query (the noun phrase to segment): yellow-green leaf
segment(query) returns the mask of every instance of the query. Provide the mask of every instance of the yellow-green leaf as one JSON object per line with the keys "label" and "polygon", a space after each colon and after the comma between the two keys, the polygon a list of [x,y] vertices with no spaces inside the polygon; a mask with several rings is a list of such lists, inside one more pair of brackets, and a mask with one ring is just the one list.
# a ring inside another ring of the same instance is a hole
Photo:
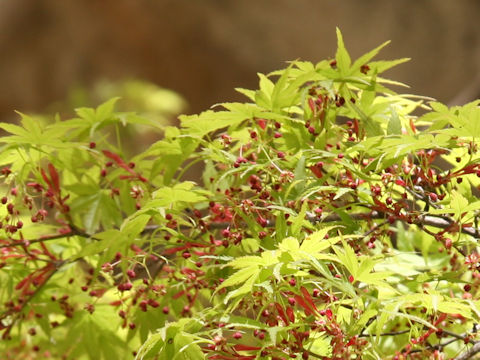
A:
{"label": "yellow-green leaf", "polygon": [[236,285],[243,283],[248,279],[252,277],[256,278],[260,272],[260,270],[258,266],[251,266],[242,269],[236,272],[223,282],[216,290],[216,292],[226,287]]}

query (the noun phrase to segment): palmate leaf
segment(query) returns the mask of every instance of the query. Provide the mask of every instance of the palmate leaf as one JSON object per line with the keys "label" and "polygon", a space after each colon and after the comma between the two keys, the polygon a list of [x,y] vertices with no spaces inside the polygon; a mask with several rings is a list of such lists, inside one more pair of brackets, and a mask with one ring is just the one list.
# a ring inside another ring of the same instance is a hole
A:
{"label": "palmate leaf", "polygon": [[227,293],[227,294],[224,300],[224,304],[227,304],[230,299],[233,298],[241,296],[252,292],[254,285],[258,278],[260,271],[254,272],[242,285],[231,291]]}
{"label": "palmate leaf", "polygon": [[349,245],[342,239],[343,250],[336,246],[332,247],[335,253],[341,262],[355,279],[358,276],[359,264],[357,257],[353,248]]}
{"label": "palmate leaf", "polygon": [[300,252],[304,252],[309,254],[314,255],[322,251],[327,249],[336,243],[341,240],[341,237],[337,237],[325,239],[325,235],[332,229],[336,228],[336,226],[328,226],[324,228],[315,232],[304,239],[299,249]]}
{"label": "palmate leaf", "polygon": [[390,135],[401,135],[402,125],[399,116],[396,111],[395,108],[391,107],[391,115],[387,128],[387,134]]}
{"label": "palmate leaf", "polygon": [[40,124],[40,121],[24,114],[17,112],[21,117],[22,126],[5,123],[0,123],[0,127],[13,135],[0,138],[0,142],[15,145],[19,145],[27,147],[34,146],[44,146],[52,148],[69,148],[73,145],[61,140],[67,129],[63,129],[55,125],[44,126]]}
{"label": "palmate leaf", "polygon": [[78,213],[83,213],[82,219],[83,221],[83,226],[88,234],[94,233],[101,224],[103,228],[107,229],[117,225],[120,218],[120,211],[115,202],[110,195],[110,191],[106,190],[101,190],[96,193],[91,195],[79,197],[71,203],[71,208]]}
{"label": "palmate leaf", "polygon": [[68,353],[73,357],[80,357],[86,354],[89,358],[102,360],[115,359],[124,359],[128,358],[124,354],[128,353],[128,346],[120,337],[117,333],[117,329],[120,324],[118,317],[111,306],[107,305],[97,305],[98,310],[95,312],[96,316],[92,316],[86,312],[77,313],[67,335],[60,343],[56,344],[56,349],[64,353]]}
{"label": "palmate leaf", "polygon": [[120,230],[124,236],[132,239],[139,235],[145,228],[150,219],[150,215],[142,214],[135,213],[126,219],[125,219],[120,228]]}
{"label": "palmate leaf", "polygon": [[154,155],[159,156],[167,154],[182,155],[182,149],[180,145],[179,141],[175,141],[159,140],[150,146],[142,155],[145,157]]}
{"label": "palmate leaf", "polygon": [[390,41],[385,42],[374,49],[363,55],[356,60],[355,61],[352,66],[351,69],[352,73],[360,70],[361,66],[365,65],[374,57],[378,54],[381,49],[382,49],[390,43]]}
{"label": "palmate leaf", "polygon": [[[170,185],[171,182],[174,176],[179,169],[178,165],[183,164],[196,149],[200,140],[189,135],[187,136],[181,136],[175,139],[176,140],[170,139],[168,140],[177,142],[180,149],[182,150],[180,154],[175,153],[161,154],[154,162],[150,170],[150,178],[156,178],[163,171],[163,185]],[[177,136],[173,134],[170,137],[174,138]],[[171,164],[175,164],[175,166],[171,166]],[[166,132],[166,136],[167,138],[167,130]],[[168,132],[172,133],[172,131],[168,131]]]}
{"label": "palmate leaf", "polygon": [[241,88],[235,88],[236,91],[244,95],[249,99],[252,101],[255,101],[255,91],[253,90]]}
{"label": "palmate leaf", "polygon": [[230,324],[233,327],[237,328],[256,329],[262,329],[266,328],[265,324],[260,321],[247,317],[228,314],[227,314],[219,318],[221,322]]}
{"label": "palmate leaf", "polygon": [[181,126],[185,129],[186,133],[200,138],[217,130],[236,125],[247,119],[246,115],[242,113],[238,113],[227,111],[216,111],[218,112],[210,110],[203,112],[199,115],[183,115],[179,116]]}
{"label": "palmate leaf", "polygon": [[155,333],[148,338],[143,344],[136,355],[135,360],[145,360],[152,359],[156,358],[158,354],[164,346],[165,344],[163,337],[161,333]]}
{"label": "palmate leaf", "polygon": [[[30,136],[29,132],[21,126],[16,125],[7,123],[0,123],[0,128],[1,128],[11,134],[15,135],[19,138],[29,138]],[[6,137],[2,137],[1,141],[4,142],[5,138]]]}
{"label": "palmate leaf", "polygon": [[266,266],[273,265],[265,257],[257,256],[243,256],[235,259],[228,263],[228,266],[230,266],[237,269],[241,269],[254,266]]}
{"label": "palmate leaf", "polygon": [[208,200],[208,196],[211,196],[211,193],[202,189],[194,189],[195,183],[188,181],[174,185],[173,187],[161,187],[152,194],[152,200],[145,205],[145,208],[149,208],[169,206],[176,206],[180,203],[196,203]]}
{"label": "palmate leaf", "polygon": [[296,216],[292,219],[292,223],[291,230],[293,236],[298,237],[300,234],[301,229],[303,226],[304,222],[306,222],[306,214],[308,203],[307,201],[304,201],[301,209],[297,216]]}
{"label": "palmate leaf", "polygon": [[187,320],[182,318],[179,322],[169,323],[159,330],[159,332],[152,335],[146,340],[136,355],[135,360],[161,359],[184,360],[202,360],[206,358],[194,337],[191,332],[195,332],[199,330],[200,323],[196,320],[192,319],[191,323],[189,324],[181,320]]}
{"label": "palmate leaf", "polygon": [[297,239],[293,237],[288,237],[284,239],[283,239],[281,243],[278,245],[278,249],[286,253],[294,254],[298,253],[299,249],[299,243]]}
{"label": "palmate leaf", "polygon": [[[241,118],[250,119],[261,118],[269,120],[277,121],[281,123],[286,123],[295,120],[283,114],[279,110],[275,111],[267,109],[263,107],[258,106],[257,104],[230,102],[231,103],[225,103],[219,104],[226,109],[232,112],[236,116]],[[291,106],[289,105],[283,105],[286,106]]]}
{"label": "palmate leaf", "polygon": [[450,194],[450,199],[449,206],[444,207],[440,209],[435,209],[431,210],[431,214],[436,214],[453,213],[454,218],[460,219],[464,215],[473,216],[473,212],[480,209],[480,201],[473,202],[469,202],[461,193],[453,189]]}
{"label": "palmate leaf", "polygon": [[114,111],[115,104],[120,98],[115,97],[98,106],[96,109],[87,107],[81,107],[74,110],[79,118],[76,118],[60,122],[57,126],[65,129],[71,131],[73,136],[77,136],[82,133],[91,137],[93,137],[94,133],[109,123],[117,122],[121,121],[119,116],[114,115]]}
{"label": "palmate leaf", "polygon": [[341,75],[347,75],[350,69],[351,61],[350,55],[348,53],[345,47],[342,34],[339,28],[336,28],[337,40],[337,49],[336,56],[337,66],[339,70]]}
{"label": "palmate leaf", "polygon": [[331,344],[331,339],[323,332],[316,332],[311,334],[305,346],[307,349],[318,357],[328,357],[332,356],[332,352],[333,350]]}
{"label": "palmate leaf", "polygon": [[298,88],[304,83],[293,82],[289,81],[289,74],[292,68],[293,64],[290,64],[286,69],[282,71],[281,75],[275,84],[271,97],[272,106],[272,110],[278,113],[281,109],[292,106],[297,103],[300,99],[301,94]]}
{"label": "palmate leaf", "polygon": [[95,235],[95,240],[83,247],[82,250],[72,257],[72,260],[80,259],[86,257],[94,255],[101,254],[104,250],[109,249],[114,249],[113,254],[116,252],[117,248],[115,245],[122,241],[122,233],[114,229],[110,229],[103,232]]}
{"label": "palmate leaf", "polygon": [[445,105],[438,102],[428,102],[433,111],[427,113],[422,116],[420,120],[430,125],[429,131],[437,131],[455,136],[469,137],[477,135],[479,130],[480,116],[480,110],[478,109],[479,99],[463,106],[456,106],[449,108]]}
{"label": "palmate leaf", "polygon": [[246,267],[238,271],[232,275],[224,281],[222,283],[218,288],[217,286],[216,292],[224,288],[231,286],[238,285],[244,283],[249,279],[253,278],[256,279],[260,273],[260,268],[255,265],[251,265],[253,266]]}
{"label": "palmate leaf", "polygon": [[384,135],[384,133],[380,125],[363,111],[361,108],[356,105],[352,103],[348,102],[348,107],[349,107],[354,110],[354,111],[360,119],[361,120],[364,127],[368,136],[371,137],[382,135]]}
{"label": "palmate leaf", "polygon": [[112,117],[115,105],[120,98],[119,97],[115,97],[108,100],[97,107],[95,111],[95,121],[100,123]]}
{"label": "palmate leaf", "polygon": [[172,360],[200,360],[205,359],[205,355],[199,345],[193,341],[193,337],[185,332],[181,332],[175,336],[174,341],[174,345],[177,352],[175,356]]}
{"label": "palmate leaf", "polygon": [[259,81],[259,89],[255,93],[255,101],[257,105],[266,109],[272,109],[272,93],[275,86],[273,82],[264,74],[258,73]]}
{"label": "palmate leaf", "polygon": [[373,61],[369,63],[370,68],[378,74],[382,73],[391,68],[411,60],[410,58],[402,58],[400,59],[393,60],[387,61]]}
{"label": "palmate leaf", "polygon": [[[283,239],[278,245],[276,250],[265,251],[259,256],[244,256],[230,261],[227,265],[239,270],[229,277],[217,288],[216,292],[226,287],[237,286],[238,288],[228,293],[224,300],[225,304],[231,299],[252,291],[254,284],[258,279],[262,270],[267,270],[269,274],[273,274],[277,279],[281,279],[284,272],[289,266],[292,259],[296,261],[303,260],[313,261],[318,263],[318,260],[327,260],[337,262],[341,262],[335,255],[319,253],[339,241],[341,237],[328,240],[324,238],[327,232],[334,227],[328,227],[311,235],[303,242],[301,246],[295,237],[288,237]],[[269,287],[269,283],[264,285]],[[288,267],[283,268],[284,264]],[[304,273],[299,269],[300,273]]]}

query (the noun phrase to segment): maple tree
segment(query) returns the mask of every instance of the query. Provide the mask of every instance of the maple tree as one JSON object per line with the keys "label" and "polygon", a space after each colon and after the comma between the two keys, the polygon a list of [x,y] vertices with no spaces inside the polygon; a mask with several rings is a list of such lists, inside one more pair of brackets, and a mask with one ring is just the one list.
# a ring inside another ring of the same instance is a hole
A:
{"label": "maple tree", "polygon": [[[95,108],[78,108],[74,119],[48,122],[21,114],[21,124],[0,124],[8,134],[0,138],[0,156],[2,191],[0,214],[0,329],[3,339],[0,350],[4,359],[259,359],[469,359],[480,351],[477,332],[479,314],[480,256],[478,252],[480,164],[477,135],[480,131],[480,101],[450,108],[429,98],[395,93],[391,88],[403,84],[380,77],[383,72],[408,60],[378,61],[372,60],[388,41],[352,62],[337,29],[338,48],[334,59],[318,62],[292,61],[287,68],[260,76],[259,90],[238,89],[249,102],[220,104],[221,109],[180,117],[180,127],[166,126],[144,117],[114,110],[115,98]],[[120,127],[148,126],[164,136],[144,151],[131,157],[123,150]],[[202,163],[201,181],[193,182],[185,174]]]}

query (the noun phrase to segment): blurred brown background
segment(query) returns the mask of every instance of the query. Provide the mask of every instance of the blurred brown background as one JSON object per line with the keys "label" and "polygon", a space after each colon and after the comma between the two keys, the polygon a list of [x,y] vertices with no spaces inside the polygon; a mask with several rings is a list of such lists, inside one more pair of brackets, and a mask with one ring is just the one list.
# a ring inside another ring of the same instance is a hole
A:
{"label": "blurred brown background", "polygon": [[188,113],[198,112],[215,103],[242,98],[232,88],[237,87],[255,88],[257,84],[256,72],[268,72],[284,66],[286,61],[298,58],[315,61],[334,56],[336,47],[335,26],[340,26],[352,57],[356,57],[386,40],[392,40],[392,44],[380,54],[380,58],[412,57],[412,61],[389,72],[388,76],[411,85],[413,93],[432,96],[444,102],[465,102],[480,95],[478,89],[480,69],[480,0],[405,0],[401,1],[369,0],[255,0],[23,0],[0,0],[0,120],[9,121],[15,118],[14,109],[26,112],[42,111],[51,102],[65,99],[72,86],[90,86],[99,79],[120,79],[137,77],[177,91],[184,96],[189,104]]}

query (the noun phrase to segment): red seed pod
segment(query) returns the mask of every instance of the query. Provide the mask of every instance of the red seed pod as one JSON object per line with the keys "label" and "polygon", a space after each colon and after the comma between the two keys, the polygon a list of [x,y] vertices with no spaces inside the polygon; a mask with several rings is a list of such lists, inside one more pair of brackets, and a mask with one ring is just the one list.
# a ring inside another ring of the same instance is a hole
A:
{"label": "red seed pod", "polygon": [[10,202],[7,206],[7,210],[9,214],[13,214],[14,205],[11,203]]}
{"label": "red seed pod", "polygon": [[224,238],[228,238],[230,235],[230,231],[229,229],[226,229],[222,230],[222,235]]}
{"label": "red seed pod", "polygon": [[445,241],[445,247],[446,249],[450,249],[452,246],[453,242],[451,238],[446,238]]}
{"label": "red seed pod", "polygon": [[264,129],[265,131],[267,124],[267,120],[265,119],[259,119],[258,118],[257,123],[263,131]]}
{"label": "red seed pod", "polygon": [[361,73],[366,74],[367,74],[370,69],[371,68],[367,65],[365,64],[361,66],[360,69]]}
{"label": "red seed pod", "polygon": [[120,291],[127,291],[131,290],[132,286],[133,286],[132,283],[128,282],[124,283],[122,283],[117,286],[117,289]]}
{"label": "red seed pod", "polygon": [[139,304],[140,309],[144,312],[148,311],[147,310],[148,301],[146,300],[142,300]]}
{"label": "red seed pod", "polygon": [[267,227],[268,225],[268,220],[262,217],[263,216],[258,216],[257,218],[257,222],[263,227]]}
{"label": "red seed pod", "polygon": [[149,299],[148,301],[148,305],[149,305],[154,308],[156,308],[161,304],[157,303],[159,302],[153,299]]}

